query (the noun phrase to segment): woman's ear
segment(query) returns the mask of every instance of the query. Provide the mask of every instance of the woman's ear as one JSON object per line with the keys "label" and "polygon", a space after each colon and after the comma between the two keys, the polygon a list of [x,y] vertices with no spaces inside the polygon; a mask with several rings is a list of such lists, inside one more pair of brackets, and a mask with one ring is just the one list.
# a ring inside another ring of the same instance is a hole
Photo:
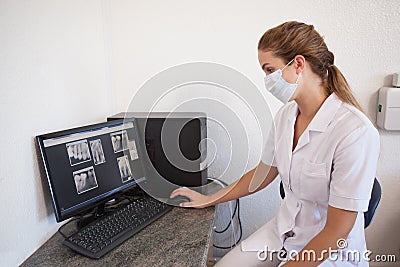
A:
{"label": "woman's ear", "polygon": [[296,74],[300,74],[305,69],[306,63],[305,65],[305,60],[304,56],[300,55],[296,55],[294,59],[294,65],[296,69]]}

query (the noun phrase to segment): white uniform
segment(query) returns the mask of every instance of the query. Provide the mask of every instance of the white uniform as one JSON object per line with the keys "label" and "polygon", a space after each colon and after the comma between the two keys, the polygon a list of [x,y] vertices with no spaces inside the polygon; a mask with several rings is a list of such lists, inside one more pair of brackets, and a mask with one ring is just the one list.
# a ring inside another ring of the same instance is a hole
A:
{"label": "white uniform", "polygon": [[[299,251],[316,235],[322,230],[326,223],[328,204],[337,208],[359,212],[356,221],[347,239],[347,248],[340,251],[345,254],[347,250],[360,250],[360,260],[348,261],[337,260],[337,261],[326,260],[319,266],[368,266],[368,262],[363,259],[363,253],[366,249],[363,212],[367,210],[376,170],[380,147],[379,136],[378,132],[366,116],[356,108],[343,102],[333,93],[325,101],[307,128],[300,137],[297,145],[292,153],[295,120],[298,113],[298,107],[296,101],[291,101],[278,111],[275,121],[275,149],[273,165],[277,167],[284,186],[286,196],[282,202],[276,217],[262,227],[241,243],[241,251],[265,251],[267,245],[269,251],[274,250],[279,251],[283,246],[287,251],[294,250]],[[268,154],[263,154],[262,160],[267,163]],[[291,237],[286,236],[288,232],[293,233]]]}

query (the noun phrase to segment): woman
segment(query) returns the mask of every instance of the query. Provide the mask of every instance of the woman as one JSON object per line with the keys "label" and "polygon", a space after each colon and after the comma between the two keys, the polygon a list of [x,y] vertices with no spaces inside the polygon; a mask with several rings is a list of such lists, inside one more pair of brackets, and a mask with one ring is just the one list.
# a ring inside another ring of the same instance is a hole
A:
{"label": "woman", "polygon": [[[278,112],[275,118],[274,159],[270,160],[264,155],[257,167],[247,173],[235,183],[210,196],[206,196],[184,187],[176,189],[171,194],[171,198],[180,195],[188,197],[191,201],[181,206],[201,208],[245,196],[265,188],[279,175],[282,180],[286,195],[275,217],[222,258],[215,266],[278,266],[283,258],[275,253],[283,248],[288,256],[293,256],[293,251],[299,252],[299,258],[286,261],[285,266],[369,266],[363,253],[366,249],[364,231],[364,221],[363,212],[367,210],[371,191],[376,171],[379,151],[379,136],[377,131],[363,112],[344,77],[334,63],[334,56],[328,49],[322,37],[317,33],[312,25],[296,22],[287,22],[267,31],[260,40],[258,46],[258,56],[262,70],[266,73],[265,82],[267,89],[285,104]],[[260,182],[260,174],[264,173]]]}

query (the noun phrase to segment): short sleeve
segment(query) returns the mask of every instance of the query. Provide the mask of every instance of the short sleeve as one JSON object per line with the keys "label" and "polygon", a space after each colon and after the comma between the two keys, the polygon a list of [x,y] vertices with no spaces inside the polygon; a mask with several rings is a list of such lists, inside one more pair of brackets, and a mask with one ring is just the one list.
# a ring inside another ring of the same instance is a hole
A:
{"label": "short sleeve", "polygon": [[329,205],[337,208],[354,211],[359,211],[363,212],[367,210],[374,180],[376,173],[377,164],[379,156],[380,144],[378,131],[372,126],[365,126],[358,128],[345,137],[338,145],[334,155],[330,186]]}

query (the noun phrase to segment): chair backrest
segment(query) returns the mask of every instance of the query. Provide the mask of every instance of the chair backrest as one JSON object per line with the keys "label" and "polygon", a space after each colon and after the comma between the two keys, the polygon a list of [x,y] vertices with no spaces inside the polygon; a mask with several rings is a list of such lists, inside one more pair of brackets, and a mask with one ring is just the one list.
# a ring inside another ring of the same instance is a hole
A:
{"label": "chair backrest", "polygon": [[369,203],[368,209],[365,213],[364,211],[364,228],[368,227],[371,222],[379,203],[382,195],[381,187],[377,179],[378,178],[375,178],[371,194],[371,197]]}
{"label": "chair backrest", "polygon": [[[371,197],[369,203],[368,209],[364,214],[364,228],[368,227],[371,222],[377,208],[379,204],[381,197],[382,194],[381,187],[377,179],[378,178],[375,178],[371,194]],[[280,195],[282,199],[285,198],[285,193],[282,181],[280,183]]]}

